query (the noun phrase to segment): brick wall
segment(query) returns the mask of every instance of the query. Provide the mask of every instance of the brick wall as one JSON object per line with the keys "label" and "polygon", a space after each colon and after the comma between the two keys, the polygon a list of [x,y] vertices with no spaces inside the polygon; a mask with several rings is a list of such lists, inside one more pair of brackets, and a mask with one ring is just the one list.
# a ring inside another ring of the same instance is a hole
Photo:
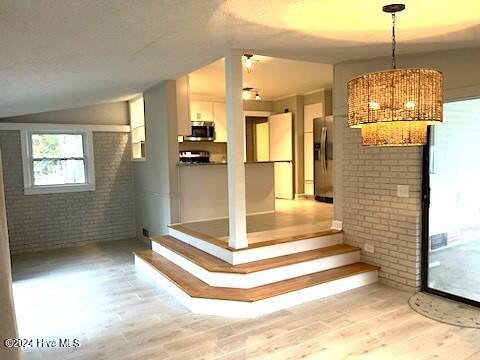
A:
{"label": "brick wall", "polygon": [[96,192],[86,192],[32,195],[24,195],[21,152],[19,131],[0,131],[0,146],[2,151],[7,215],[11,251],[15,253],[78,245],[92,242],[135,238],[135,220],[133,175],[128,133],[118,133],[96,132],[93,136],[95,162]]}
{"label": "brick wall", "polygon": [[[362,251],[362,260],[381,266],[380,280],[388,285],[411,291],[417,290],[420,286],[421,206],[422,147],[393,147],[375,148],[361,146],[360,130],[347,128],[345,117],[336,117],[335,121],[343,121],[345,125],[343,133],[343,225],[346,243],[363,248],[366,243],[372,244],[375,249],[373,254]],[[409,198],[397,198],[397,185],[409,185]]]}

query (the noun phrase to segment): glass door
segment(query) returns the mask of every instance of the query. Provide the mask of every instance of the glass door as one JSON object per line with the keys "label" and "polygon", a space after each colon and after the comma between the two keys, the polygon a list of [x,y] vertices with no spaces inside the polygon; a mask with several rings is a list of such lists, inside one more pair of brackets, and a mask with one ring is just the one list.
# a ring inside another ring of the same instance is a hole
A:
{"label": "glass door", "polygon": [[480,306],[480,99],[475,99],[448,103],[444,105],[444,123],[429,128],[429,143],[424,149],[423,204],[423,267],[422,286],[424,291]]}

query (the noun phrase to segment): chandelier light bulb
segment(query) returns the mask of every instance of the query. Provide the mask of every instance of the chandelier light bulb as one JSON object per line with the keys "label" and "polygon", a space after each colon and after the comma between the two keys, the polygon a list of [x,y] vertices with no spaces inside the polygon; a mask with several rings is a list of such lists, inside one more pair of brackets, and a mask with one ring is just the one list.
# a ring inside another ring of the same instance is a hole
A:
{"label": "chandelier light bulb", "polygon": [[407,101],[405,104],[405,108],[409,110],[413,110],[415,107],[415,102],[413,101]]}
{"label": "chandelier light bulb", "polygon": [[372,110],[378,110],[380,107],[379,103],[375,101],[370,101],[369,104],[369,108]]}

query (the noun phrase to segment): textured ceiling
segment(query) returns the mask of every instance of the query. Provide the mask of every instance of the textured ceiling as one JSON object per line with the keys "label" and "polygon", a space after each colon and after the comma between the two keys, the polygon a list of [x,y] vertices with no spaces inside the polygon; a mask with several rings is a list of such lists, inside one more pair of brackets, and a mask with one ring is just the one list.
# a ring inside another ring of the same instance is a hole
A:
{"label": "textured ceiling", "polygon": [[[0,0],[0,117],[76,107],[127,98],[162,80],[174,78],[210,63],[223,56],[224,49],[230,47],[246,49],[259,54],[328,63],[385,55],[389,52],[389,18],[379,10],[385,1],[368,0],[136,0]],[[399,16],[398,32],[400,53],[475,46],[480,46],[480,0],[408,0],[406,11]]]}
{"label": "textured ceiling", "polygon": [[[247,73],[245,69],[243,75],[243,86],[257,89],[263,100],[274,100],[286,96],[294,94],[303,94],[315,90],[332,88],[333,78],[333,65],[268,57],[264,56],[254,55],[255,63],[254,69],[251,73]],[[224,60],[221,59],[189,74],[190,86],[190,90],[192,94],[216,98],[225,98],[225,68]]]}

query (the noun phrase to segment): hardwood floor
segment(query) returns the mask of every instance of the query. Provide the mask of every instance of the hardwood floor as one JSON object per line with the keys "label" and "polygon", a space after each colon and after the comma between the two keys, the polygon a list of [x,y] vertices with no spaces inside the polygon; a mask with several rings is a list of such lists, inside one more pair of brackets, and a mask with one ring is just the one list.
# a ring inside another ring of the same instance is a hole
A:
{"label": "hardwood floor", "polygon": [[[323,232],[330,229],[332,223],[333,213],[333,205],[322,203],[312,200],[286,200],[276,199],[276,211],[272,213],[247,216],[247,236],[250,245],[267,240],[274,240],[292,237],[309,233]],[[182,224],[182,226],[194,232],[198,235],[199,233],[211,238],[212,241],[223,242],[228,245],[228,219],[217,219],[219,220],[204,221]]]}
{"label": "hardwood floor", "polygon": [[378,284],[368,286],[271,314],[257,319],[245,320],[191,314],[143,274],[135,272],[132,252],[147,248],[141,242],[119,241],[13,257],[14,294],[21,338],[80,338],[81,346],[75,349],[24,349],[24,359],[60,359],[64,360],[105,359],[160,359],[164,360],[183,359],[217,359],[221,360],[244,359],[390,359],[440,359],[471,360],[480,359],[480,330],[449,326],[423,317],[412,311],[407,304],[409,294]]}

